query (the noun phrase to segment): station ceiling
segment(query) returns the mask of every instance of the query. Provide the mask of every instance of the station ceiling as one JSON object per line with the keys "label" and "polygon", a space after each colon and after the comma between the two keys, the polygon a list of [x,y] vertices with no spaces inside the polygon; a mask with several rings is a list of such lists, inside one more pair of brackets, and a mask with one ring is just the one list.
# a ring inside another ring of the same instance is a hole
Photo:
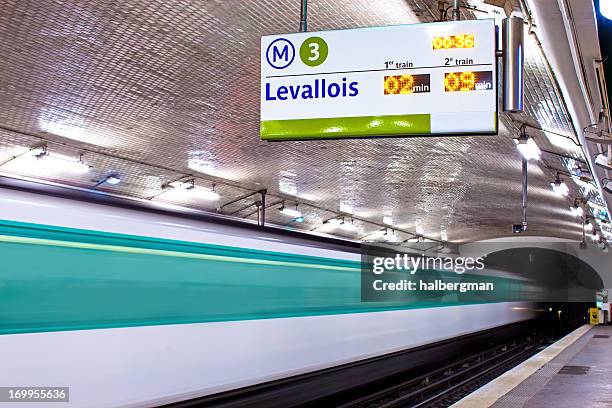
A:
{"label": "station ceiling", "polygon": [[[270,143],[259,141],[260,36],[298,31],[300,0],[224,0],[38,1],[4,0],[0,18],[0,173],[90,188],[109,174],[120,174],[122,181],[117,185],[103,184],[96,189],[127,196],[172,203],[215,212],[221,204],[261,188],[268,189],[268,204],[283,201],[292,208],[297,200],[305,222],[289,224],[295,228],[362,239],[380,228],[384,216],[390,216],[398,229],[440,239],[445,229],[449,240],[461,242],[511,235],[511,225],[521,221],[521,158],[513,143],[522,122],[560,135],[527,128],[545,154],[541,162],[529,164],[529,234],[580,239],[582,226],[570,213],[571,197],[579,194],[579,186],[565,178],[571,191],[569,198],[557,197],[549,187],[557,169],[567,170],[583,157],[566,109],[534,34],[526,36],[526,111],[522,114],[500,114],[500,133],[496,136],[398,138]],[[436,1],[402,0],[309,0],[308,24],[311,31],[434,21],[439,15]],[[78,158],[93,168],[84,174],[50,172],[12,158],[43,142],[54,152]],[[183,195],[161,193],[165,183],[194,177],[197,185],[214,188],[221,196],[219,203],[187,198]],[[348,233],[323,223],[348,207],[353,209],[358,231]],[[253,196],[221,209],[222,213],[254,219],[253,207],[238,211],[253,202]],[[268,209],[267,222],[286,226],[291,220],[279,212],[277,204]],[[473,13],[465,11],[462,18],[475,18]],[[409,238],[409,234],[399,233],[400,240]],[[480,7],[481,2],[467,2]]]}

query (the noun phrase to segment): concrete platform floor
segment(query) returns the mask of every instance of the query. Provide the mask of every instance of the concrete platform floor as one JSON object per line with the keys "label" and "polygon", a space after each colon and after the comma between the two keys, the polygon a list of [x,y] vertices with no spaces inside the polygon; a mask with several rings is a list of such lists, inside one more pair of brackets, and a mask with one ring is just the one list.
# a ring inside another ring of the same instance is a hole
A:
{"label": "concrete platform floor", "polygon": [[[581,348],[538,392],[523,405],[526,408],[563,407],[576,407],[587,408],[612,407],[612,326],[596,326],[584,335],[586,337]],[[606,339],[597,336],[608,336]]]}
{"label": "concrete platform floor", "polygon": [[612,326],[583,326],[531,358],[455,404],[454,407],[470,408],[474,407],[513,408],[566,408],[591,408],[612,407]]}

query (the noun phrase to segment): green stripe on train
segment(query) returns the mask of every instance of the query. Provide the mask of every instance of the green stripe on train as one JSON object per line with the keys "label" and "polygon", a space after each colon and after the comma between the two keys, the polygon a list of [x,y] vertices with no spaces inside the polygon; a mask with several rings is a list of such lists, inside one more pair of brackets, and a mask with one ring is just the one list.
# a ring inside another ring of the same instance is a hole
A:
{"label": "green stripe on train", "polygon": [[260,125],[260,135],[262,140],[285,140],[358,137],[387,136],[424,135],[431,133],[430,114],[409,114],[407,115],[391,115],[327,118],[280,120],[270,120],[262,121]]}
{"label": "green stripe on train", "polygon": [[[493,299],[438,296],[414,299],[401,303],[362,303],[360,297],[360,262],[182,241],[6,221],[0,222],[0,334],[204,322],[241,320],[366,312],[487,302]],[[496,285],[507,286],[504,293],[512,294],[517,292],[510,286],[518,283],[498,278]],[[494,301],[519,300],[510,297]]]}

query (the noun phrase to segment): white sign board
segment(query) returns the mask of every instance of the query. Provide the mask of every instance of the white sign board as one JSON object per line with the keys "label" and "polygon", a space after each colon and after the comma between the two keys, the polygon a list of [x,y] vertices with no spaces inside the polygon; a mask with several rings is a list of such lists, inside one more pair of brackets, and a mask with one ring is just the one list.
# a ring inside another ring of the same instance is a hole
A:
{"label": "white sign board", "polygon": [[497,133],[497,70],[494,20],[470,20],[435,23],[266,36],[261,38],[261,118],[260,135],[263,140],[293,140],[358,137]]}

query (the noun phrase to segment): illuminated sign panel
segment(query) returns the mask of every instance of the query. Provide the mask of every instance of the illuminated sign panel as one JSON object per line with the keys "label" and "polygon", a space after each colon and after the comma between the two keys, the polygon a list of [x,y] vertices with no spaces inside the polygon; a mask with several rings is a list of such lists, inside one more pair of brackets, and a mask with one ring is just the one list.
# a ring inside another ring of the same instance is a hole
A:
{"label": "illuminated sign panel", "polygon": [[475,44],[474,34],[460,34],[462,35],[450,36],[442,36],[434,37],[433,42],[433,49],[439,49],[462,48],[474,48]]}
{"label": "illuminated sign panel", "polygon": [[421,74],[413,75],[406,74],[402,75],[393,75],[384,77],[384,95],[406,94],[426,92],[430,91],[430,74]]}
{"label": "illuminated sign panel", "polygon": [[475,72],[469,71],[465,71],[463,72],[450,72],[444,74],[444,87],[446,92],[453,92],[457,91],[464,92],[470,91],[489,90],[493,90],[493,71],[487,71]]}
{"label": "illuminated sign panel", "polygon": [[264,140],[292,140],[363,137],[465,134],[493,134],[497,132],[497,84],[495,46],[495,29],[493,20],[471,20],[423,24],[266,36],[261,39],[261,112],[260,136]]}

